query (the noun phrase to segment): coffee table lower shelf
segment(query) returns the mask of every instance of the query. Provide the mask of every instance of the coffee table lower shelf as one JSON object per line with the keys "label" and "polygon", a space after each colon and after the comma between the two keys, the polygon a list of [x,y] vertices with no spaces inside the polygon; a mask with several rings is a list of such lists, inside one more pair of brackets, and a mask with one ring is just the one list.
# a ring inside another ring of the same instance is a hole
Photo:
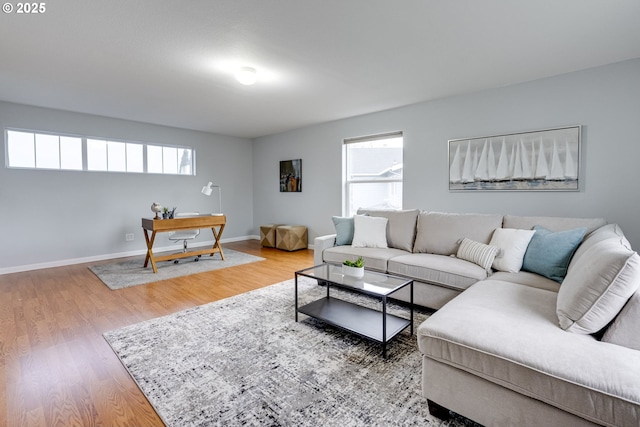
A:
{"label": "coffee table lower shelf", "polygon": [[384,345],[412,323],[408,320],[391,314],[386,314],[386,340],[383,336],[383,313],[379,311],[348,302],[337,298],[327,297],[317,300],[298,308],[298,312],[321,320],[328,324],[338,327],[376,341]]}

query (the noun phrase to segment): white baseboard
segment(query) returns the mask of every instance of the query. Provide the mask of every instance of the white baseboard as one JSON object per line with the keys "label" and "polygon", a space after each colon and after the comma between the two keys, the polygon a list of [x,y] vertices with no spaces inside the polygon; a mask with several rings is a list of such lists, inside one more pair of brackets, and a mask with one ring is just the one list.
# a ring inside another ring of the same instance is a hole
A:
{"label": "white baseboard", "polygon": [[[44,263],[30,264],[12,267],[0,268],[0,275],[50,268],[100,261],[111,259],[135,256],[146,254],[146,249],[139,249],[139,250],[108,254],[79,258],[59,260]],[[259,240],[259,236],[254,235],[241,237],[224,239],[220,240],[222,244],[227,243],[248,240]],[[154,252],[173,251],[177,250],[174,244],[173,246],[158,247],[154,247]],[[191,247],[212,246],[214,241],[205,241],[203,242],[194,243]]]}

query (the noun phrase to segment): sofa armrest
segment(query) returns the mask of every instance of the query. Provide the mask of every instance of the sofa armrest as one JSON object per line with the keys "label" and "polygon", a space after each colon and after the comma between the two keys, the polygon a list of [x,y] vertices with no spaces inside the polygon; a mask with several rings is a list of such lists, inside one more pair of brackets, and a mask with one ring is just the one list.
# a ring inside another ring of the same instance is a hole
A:
{"label": "sofa armrest", "polygon": [[319,236],[314,239],[314,265],[319,265],[323,263],[323,251],[328,248],[333,247],[335,243],[336,234],[329,234],[331,235]]}

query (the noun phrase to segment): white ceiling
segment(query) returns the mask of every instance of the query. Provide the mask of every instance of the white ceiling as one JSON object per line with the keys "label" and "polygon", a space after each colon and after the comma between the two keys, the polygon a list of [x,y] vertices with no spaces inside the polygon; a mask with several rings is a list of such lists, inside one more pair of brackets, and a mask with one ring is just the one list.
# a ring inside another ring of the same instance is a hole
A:
{"label": "white ceiling", "polygon": [[[45,13],[38,15],[0,14],[0,100],[251,138],[323,122],[459,94],[523,82],[624,60],[640,57],[640,0],[207,0],[47,0]],[[234,80],[232,69],[237,66],[253,66],[259,71],[259,82],[253,86],[242,86]]]}

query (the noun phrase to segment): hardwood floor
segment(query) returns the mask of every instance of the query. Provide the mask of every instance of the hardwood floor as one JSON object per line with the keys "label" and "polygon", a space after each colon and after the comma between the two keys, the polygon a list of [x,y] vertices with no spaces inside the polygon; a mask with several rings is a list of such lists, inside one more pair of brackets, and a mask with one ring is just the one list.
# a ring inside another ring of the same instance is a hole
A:
{"label": "hardwood floor", "polygon": [[113,291],[108,288],[83,264],[0,276],[0,386],[0,426],[163,426],[162,422],[103,338],[101,333],[145,320],[165,315],[293,278],[294,271],[313,265],[313,250],[286,252],[270,248],[261,248],[257,240],[224,244],[222,248],[229,248],[264,257],[264,261]]}

